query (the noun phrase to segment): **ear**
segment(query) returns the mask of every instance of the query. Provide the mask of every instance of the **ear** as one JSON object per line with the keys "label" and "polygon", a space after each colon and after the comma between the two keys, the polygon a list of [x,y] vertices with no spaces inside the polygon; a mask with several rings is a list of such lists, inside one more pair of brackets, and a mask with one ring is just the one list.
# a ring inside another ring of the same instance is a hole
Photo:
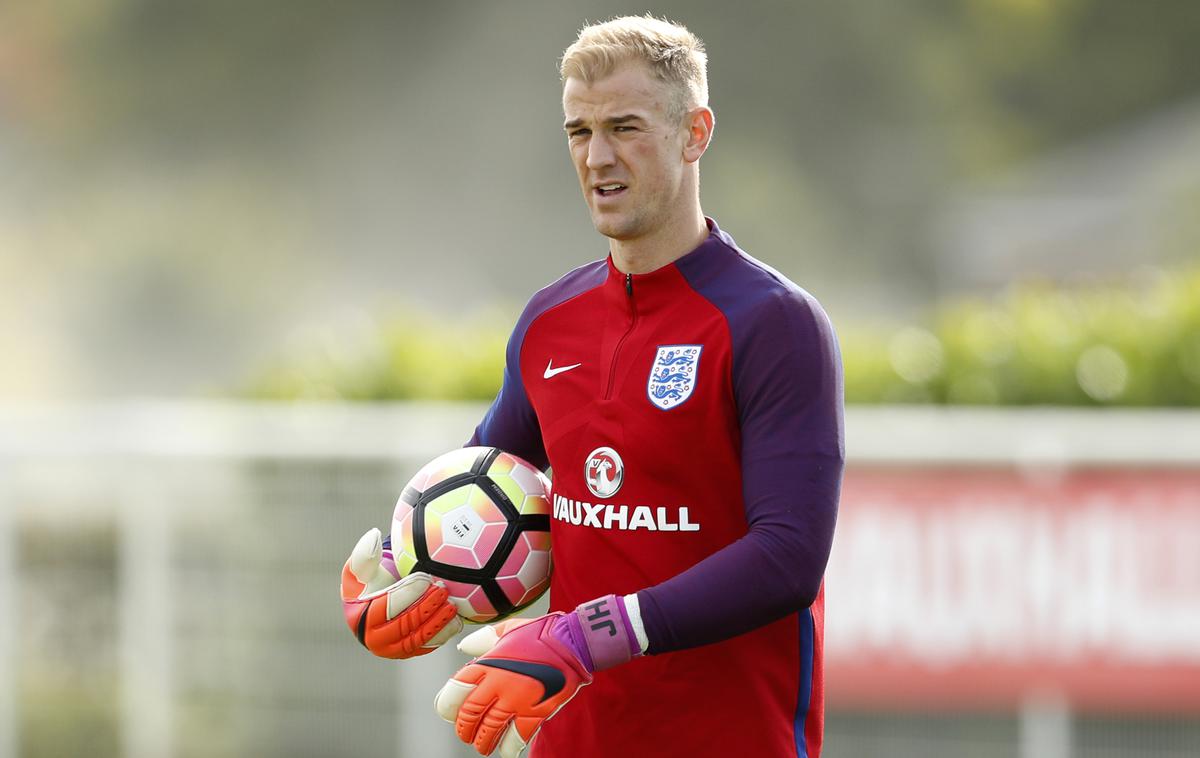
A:
{"label": "ear", "polygon": [[684,118],[684,125],[687,132],[687,138],[683,146],[683,157],[686,163],[693,163],[699,160],[707,149],[711,141],[715,126],[715,121],[713,112],[709,107],[701,106],[690,111]]}

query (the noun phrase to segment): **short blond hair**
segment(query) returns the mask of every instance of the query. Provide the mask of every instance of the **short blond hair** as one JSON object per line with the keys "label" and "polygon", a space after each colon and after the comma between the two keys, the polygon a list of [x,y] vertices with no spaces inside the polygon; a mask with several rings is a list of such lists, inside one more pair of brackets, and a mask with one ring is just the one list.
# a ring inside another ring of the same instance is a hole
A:
{"label": "short blond hair", "polygon": [[560,65],[560,74],[563,81],[573,77],[589,84],[610,75],[618,66],[631,61],[644,62],[656,77],[674,89],[669,115],[679,119],[690,109],[708,104],[707,57],[702,41],[681,24],[647,15],[618,17],[602,23],[585,26],[579,33],[577,40],[565,50]]}

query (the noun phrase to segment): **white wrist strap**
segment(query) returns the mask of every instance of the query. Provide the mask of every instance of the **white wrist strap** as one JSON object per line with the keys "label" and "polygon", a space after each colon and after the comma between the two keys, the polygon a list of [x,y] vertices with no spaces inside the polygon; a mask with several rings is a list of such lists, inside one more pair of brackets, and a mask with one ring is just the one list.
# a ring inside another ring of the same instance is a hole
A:
{"label": "white wrist strap", "polygon": [[633,594],[623,596],[623,602],[637,641],[640,653],[644,654],[648,648],[648,638],[645,630],[640,612],[640,607],[637,595]]}

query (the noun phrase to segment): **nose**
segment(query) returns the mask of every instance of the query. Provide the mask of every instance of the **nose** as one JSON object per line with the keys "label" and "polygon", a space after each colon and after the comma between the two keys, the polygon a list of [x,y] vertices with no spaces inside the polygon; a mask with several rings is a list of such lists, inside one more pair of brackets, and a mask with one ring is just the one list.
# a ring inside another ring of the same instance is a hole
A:
{"label": "nose", "polygon": [[615,161],[615,153],[608,137],[598,131],[590,136],[588,144],[586,164],[589,169],[597,169],[612,165]]}

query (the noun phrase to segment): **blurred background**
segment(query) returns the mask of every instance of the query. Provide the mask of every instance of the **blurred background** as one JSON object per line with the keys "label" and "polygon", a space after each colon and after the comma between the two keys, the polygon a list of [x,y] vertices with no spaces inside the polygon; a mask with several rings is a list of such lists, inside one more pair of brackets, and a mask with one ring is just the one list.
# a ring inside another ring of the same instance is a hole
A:
{"label": "blurred background", "polygon": [[818,296],[840,332],[846,372],[849,465],[828,584],[828,756],[1180,757],[1200,754],[1200,150],[1200,6],[1190,0],[943,0],[763,3],[332,3],[110,0],[0,3],[0,756],[461,756],[428,701],[458,660],[449,649],[401,667],[369,658],[343,627],[333,588],[344,557],[366,527],[386,525],[398,490],[422,462],[465,440],[498,386],[504,340],[527,296],[565,271],[607,253],[579,198],[562,131],[556,60],[583,22],[648,11],[684,22],[707,42],[717,138],[703,162],[703,207],[746,248]]}

